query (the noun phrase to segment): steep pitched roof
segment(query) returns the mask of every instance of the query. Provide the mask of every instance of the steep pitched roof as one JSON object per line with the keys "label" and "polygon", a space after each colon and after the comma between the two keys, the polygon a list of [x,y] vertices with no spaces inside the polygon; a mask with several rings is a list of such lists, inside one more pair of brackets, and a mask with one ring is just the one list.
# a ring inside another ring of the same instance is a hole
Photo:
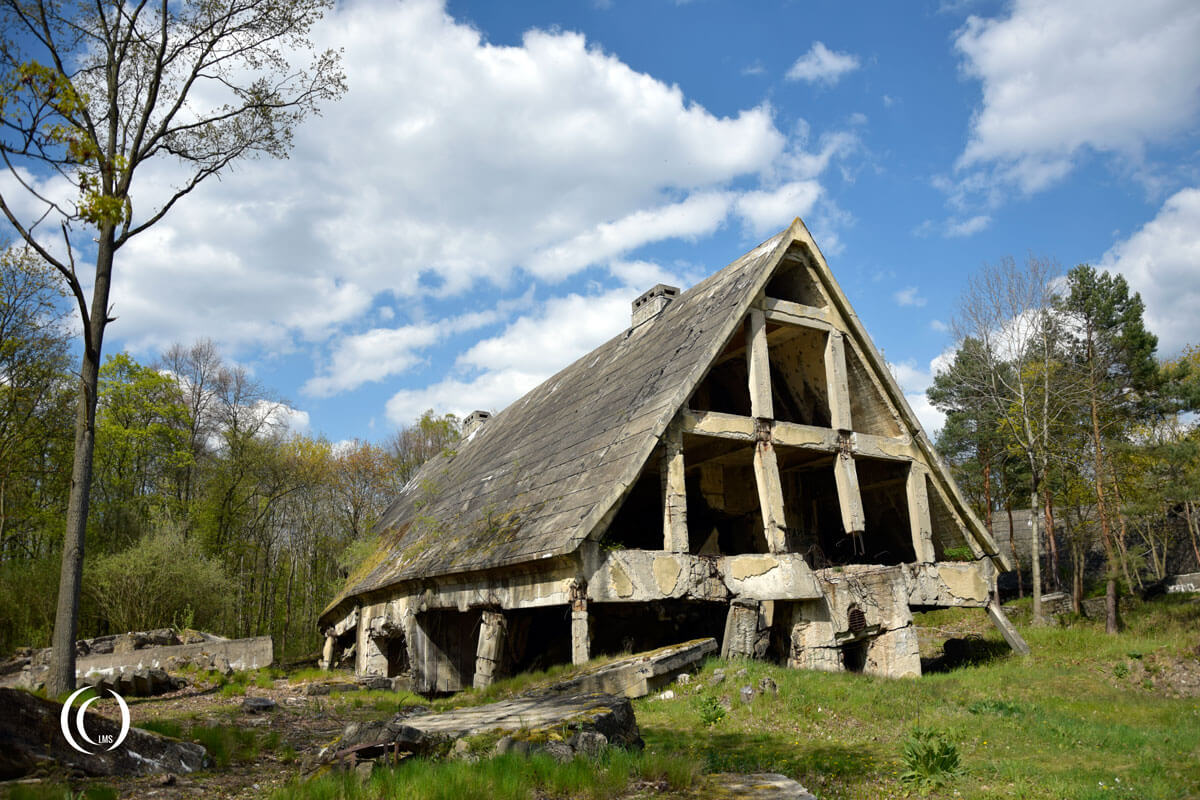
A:
{"label": "steep pitched roof", "polygon": [[[766,286],[791,244],[805,244],[831,298],[856,335],[889,395],[936,466],[933,472],[944,471],[904,398],[834,280],[804,225],[798,218],[789,227],[673,300],[652,322],[629,329],[573,363],[488,420],[475,434],[425,465],[380,520],[381,546],[351,578],[322,616],[328,617],[350,599],[403,581],[508,566],[573,552],[584,539],[600,531],[638,476],[667,427],[739,327],[751,305]],[[990,555],[996,549],[963,502],[961,509],[976,539]]]}

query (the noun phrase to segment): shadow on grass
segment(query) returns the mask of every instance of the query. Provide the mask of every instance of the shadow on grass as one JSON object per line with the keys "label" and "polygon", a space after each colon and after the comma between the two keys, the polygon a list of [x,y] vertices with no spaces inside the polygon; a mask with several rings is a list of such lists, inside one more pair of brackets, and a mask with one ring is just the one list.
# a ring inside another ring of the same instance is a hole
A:
{"label": "shadow on grass", "polygon": [[1011,655],[1012,650],[1005,642],[975,635],[971,635],[961,638],[950,638],[943,643],[943,655],[932,659],[922,659],[922,673],[946,673],[965,666],[981,666],[1005,659]]}
{"label": "shadow on grass", "polygon": [[862,782],[880,774],[890,765],[869,747],[807,741],[792,741],[782,734],[760,733],[722,733],[717,725],[714,729],[685,731],[669,728],[642,728],[642,733],[649,747],[659,751],[685,753],[699,760],[705,772],[779,772],[802,780],[821,775],[833,783],[852,784]]}

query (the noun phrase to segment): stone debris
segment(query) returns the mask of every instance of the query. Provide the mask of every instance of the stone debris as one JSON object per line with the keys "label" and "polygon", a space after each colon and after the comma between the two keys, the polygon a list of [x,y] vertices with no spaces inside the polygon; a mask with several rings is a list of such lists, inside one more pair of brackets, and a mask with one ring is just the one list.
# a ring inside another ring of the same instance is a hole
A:
{"label": "stone debris", "polygon": [[676,678],[676,682],[682,685],[686,685],[690,683],[691,679],[691,675],[685,672],[680,674]]}
{"label": "stone debris", "polygon": [[[81,640],[76,643],[76,680],[78,684],[103,684],[115,687],[120,682],[130,695],[156,694],[168,690],[162,680],[145,687],[145,676],[125,681],[124,676],[145,671],[169,672],[187,666],[217,670],[228,676],[235,671],[261,668],[273,664],[273,647],[271,636],[232,640],[211,634],[165,628]],[[35,690],[42,687],[49,670],[51,648],[26,650],[0,667],[0,685]],[[134,687],[137,680],[143,680],[143,689]]]}
{"label": "stone debris", "polygon": [[[180,741],[131,727],[119,747],[109,750],[102,745],[95,747],[96,753],[81,753],[70,746],[59,727],[63,705],[20,690],[0,688],[0,781],[19,778],[49,766],[95,776],[166,774],[186,774],[203,768],[208,762],[206,750],[198,744]],[[88,736],[97,742],[114,741],[120,734],[120,722],[87,711],[84,716],[84,724]]]}
{"label": "stone debris", "polygon": [[778,685],[773,679],[768,676],[764,676],[758,683],[759,693],[764,694],[778,695]]}
{"label": "stone debris", "polygon": [[673,690],[668,690],[659,694],[657,697],[658,700],[670,700],[675,698],[675,694]]}
{"label": "stone debris", "polygon": [[745,685],[740,688],[739,693],[740,698],[744,705],[751,705],[756,695],[754,690],[750,685]]}
{"label": "stone debris", "polygon": [[708,681],[709,687],[714,687],[722,683],[725,679],[725,669],[719,668],[714,670]]}
{"label": "stone debris", "polygon": [[724,773],[707,776],[709,796],[725,798],[729,800],[818,800],[810,793],[799,783],[781,774],[773,773],[762,773],[742,774]]}
{"label": "stone debris", "polygon": [[246,696],[242,702],[242,709],[247,712],[254,714],[274,711],[277,707],[277,703],[272,698],[257,696]]}
{"label": "stone debris", "polygon": [[[395,756],[402,753],[424,756],[435,756],[449,753],[470,754],[472,737],[500,735],[494,747],[495,754],[545,752],[558,759],[600,753],[609,745],[639,749],[643,746],[632,707],[627,697],[602,694],[563,695],[557,694],[539,694],[501,702],[439,713],[410,714],[403,711],[387,721],[349,724],[339,739],[322,749],[317,756],[318,763],[334,763]],[[563,739],[563,731],[573,731],[569,738]]]}
{"label": "stone debris", "polygon": [[171,676],[163,669],[140,669],[130,672],[124,672],[109,676],[96,676],[80,681],[82,685],[92,684],[102,695],[109,689],[115,691],[124,697],[143,697],[154,696],[177,690],[187,685],[185,678]]}
{"label": "stone debris", "polygon": [[700,663],[703,659],[717,651],[718,647],[715,638],[704,638],[633,655],[582,673],[551,687],[551,691],[565,693],[579,693],[598,692],[621,695],[631,698],[643,697],[655,689],[671,684],[681,672]]}

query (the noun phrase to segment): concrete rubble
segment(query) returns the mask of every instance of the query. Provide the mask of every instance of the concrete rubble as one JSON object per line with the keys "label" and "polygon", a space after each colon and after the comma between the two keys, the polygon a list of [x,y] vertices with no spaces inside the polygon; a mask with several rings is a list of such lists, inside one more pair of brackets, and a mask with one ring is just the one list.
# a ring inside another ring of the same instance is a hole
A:
{"label": "concrete rubble", "polygon": [[[213,634],[164,628],[152,631],[118,634],[77,641],[76,646],[76,680],[79,685],[90,684],[114,689],[124,696],[145,696],[170,691],[180,686],[179,679],[167,677],[167,672],[191,665],[201,669],[216,669],[228,674],[236,670],[250,670],[270,666],[273,662],[273,646],[271,637],[228,639]],[[51,648],[36,650],[24,650],[0,666],[0,685],[35,690],[41,687],[49,670]]]}
{"label": "concrete rubble", "polygon": [[541,693],[515,699],[440,713],[400,713],[385,722],[350,724],[341,737],[318,753],[318,763],[352,764],[359,761],[406,754],[426,756],[443,755],[455,752],[465,756],[472,752],[472,744],[486,748],[484,755],[512,752],[529,753],[545,750],[559,756],[592,755],[609,746],[640,749],[642,742],[629,698],[599,693],[565,695],[553,693]]}
{"label": "concrete rubble", "polygon": [[[193,772],[207,766],[206,750],[200,745],[176,740],[136,728],[129,728],[127,735],[119,747],[109,750],[102,745],[94,747],[95,754],[80,752],[69,745],[60,729],[61,704],[16,689],[0,688],[0,780],[19,778],[46,768],[64,769],[92,776],[166,774],[183,774]],[[87,711],[83,724],[93,741],[115,741],[120,734],[120,723]]]}

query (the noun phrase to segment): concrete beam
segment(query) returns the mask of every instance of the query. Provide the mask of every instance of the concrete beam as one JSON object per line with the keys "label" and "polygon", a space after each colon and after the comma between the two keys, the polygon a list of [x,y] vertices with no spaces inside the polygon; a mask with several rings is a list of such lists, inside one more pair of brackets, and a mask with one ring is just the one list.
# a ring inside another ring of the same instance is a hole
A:
{"label": "concrete beam", "polygon": [[[910,461],[919,457],[919,450],[909,437],[888,437],[856,432],[844,438],[834,429],[775,420],[771,429],[771,441],[776,445],[829,453],[839,452],[842,442],[848,442],[851,453],[857,456],[895,461]],[[682,432],[695,435],[749,442],[755,441],[757,428],[754,418],[720,412],[683,409],[678,418]]]}
{"label": "concrete beam", "polygon": [[747,364],[749,376],[749,389],[751,404],[751,416],[757,419],[773,419],[774,417],[765,315],[761,309],[750,309],[747,318]]}
{"label": "concrete beam", "polygon": [[1031,655],[1031,649],[994,600],[987,605],[987,612],[990,620],[1000,631],[1005,640],[1013,651],[1021,655]]}
{"label": "concrete beam", "polygon": [[760,303],[767,321],[776,324],[813,328],[825,331],[833,330],[833,322],[828,309],[804,305],[798,303],[767,297]]}
{"label": "concrete beam", "polygon": [[662,495],[664,551],[684,553],[689,552],[689,544],[687,522],[687,504],[685,474],[685,462],[682,443],[682,435],[680,427],[675,424],[670,424],[663,436],[664,453],[660,468]]}

